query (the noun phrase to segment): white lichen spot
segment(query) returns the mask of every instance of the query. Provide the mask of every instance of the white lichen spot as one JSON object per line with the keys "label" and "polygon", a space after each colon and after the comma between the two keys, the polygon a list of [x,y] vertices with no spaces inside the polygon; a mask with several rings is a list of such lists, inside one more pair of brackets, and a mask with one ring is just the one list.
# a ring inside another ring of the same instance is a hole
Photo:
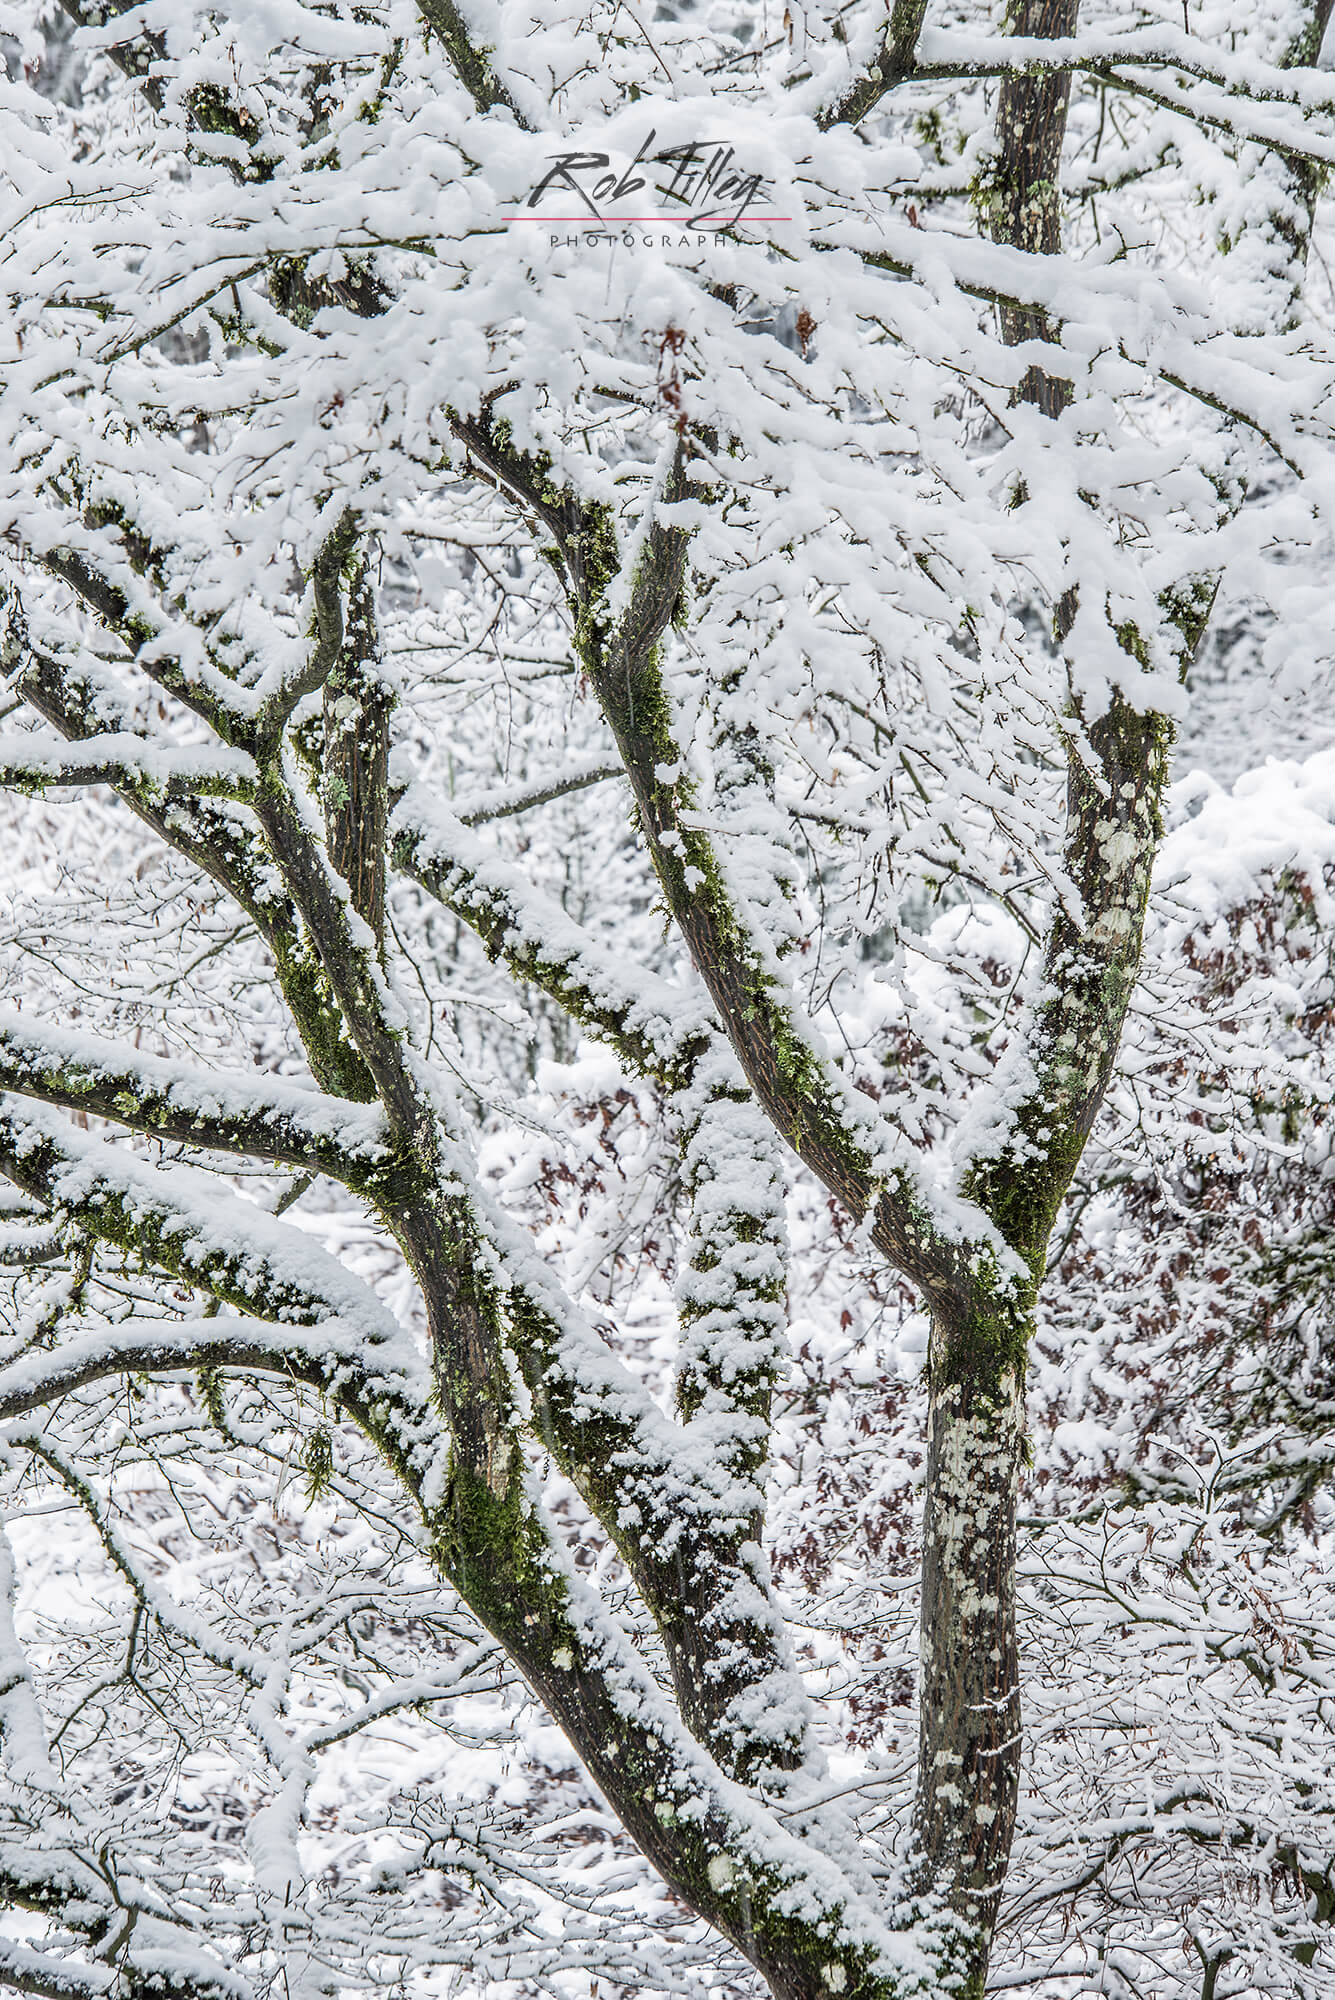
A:
{"label": "white lichen spot", "polygon": [[1095,842],[1105,866],[1112,871],[1121,871],[1136,855],[1140,846],[1140,841],[1135,833],[1113,822],[1102,822],[1095,828]]}
{"label": "white lichen spot", "polygon": [[823,1966],[821,1970],[822,1982],[828,1990],[834,1993],[842,1993],[847,1988],[847,1973],[844,1967],[837,1963],[830,1963]]}
{"label": "white lichen spot", "polygon": [[719,1894],[727,1892],[735,1882],[736,1872],[734,1865],[729,1857],[723,1854],[717,1854],[710,1859],[707,1869],[707,1878],[712,1889]]}
{"label": "white lichen spot", "polygon": [[567,1646],[562,1646],[554,1651],[552,1658],[552,1664],[560,1672],[569,1672],[573,1668],[574,1658],[572,1650]]}

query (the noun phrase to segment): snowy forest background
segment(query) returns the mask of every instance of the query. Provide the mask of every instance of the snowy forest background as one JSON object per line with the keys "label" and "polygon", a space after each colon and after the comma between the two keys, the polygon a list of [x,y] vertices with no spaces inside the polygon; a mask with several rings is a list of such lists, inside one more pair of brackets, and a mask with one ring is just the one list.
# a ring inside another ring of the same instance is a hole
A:
{"label": "snowy forest background", "polygon": [[[1335,1995],[1334,1261],[1335,702],[1324,492],[1290,568],[1296,625],[1277,619],[1265,548],[1227,566],[1181,717],[1142,964],[1115,1074],[1055,1229],[1032,1359],[1018,1587],[1026,1744],[1019,1823],[988,1990],[1039,1999]],[[101,1878],[122,1914],[81,1963],[79,1995],[110,1992],[120,1944],[167,1916],[215,1954],[220,1991],[431,1993],[489,2000],[761,1993],[760,1979],[646,1865],[506,1656],[444,1588],[382,1460],[316,1389],[269,1375],[182,1373],[86,1386],[10,1419],[0,1440],[11,1606],[0,1640],[0,1867],[12,1894],[4,1983],[38,1993],[71,1918],[12,1888],[35,1853]],[[1042,844],[1055,787],[1029,735],[1012,760],[1034,783],[1010,820],[909,669],[842,670],[756,675],[726,699],[767,705],[801,996],[852,1078],[875,1095],[892,1063],[926,1149],[988,1085],[1020,1002],[1044,888],[997,854]],[[374,569],[400,768],[613,960],[696,1002],[550,578],[527,527],[485,482],[460,477],[440,509],[411,504],[394,461]],[[828,1757],[827,1781],[877,1870],[893,1868],[914,1781],[925,1313],[835,1201],[793,1157],[786,1162],[788,1372],[776,1387],[766,1544]],[[693,1192],[676,1108],[404,869],[387,877],[385,922],[412,1030],[463,1106],[485,1186],[652,1395],[671,1404]],[[307,1065],[264,949],[231,900],[99,785],[67,789],[0,790],[0,926],[5,1014],[179,1062],[302,1080]],[[1182,270],[1246,219],[1262,149],[1202,132],[1150,103],[1089,87],[1071,101],[1067,227],[1083,252],[1119,228],[1151,269]],[[193,1324],[215,1305],[13,1192],[0,1245],[0,1388],[61,1342],[156,1317]],[[388,1230],[333,1180],[120,1135],[150,1172],[217,1175],[238,1231],[252,1204],[340,1263],[422,1344],[422,1300]],[[98,52],[99,29],[6,6],[0,21],[12,90],[37,92],[61,134],[135,131],[134,83]],[[524,1450],[570,1550],[654,1663],[656,1642],[612,1544],[537,1437]],[[896,131],[927,163],[921,207],[968,206],[968,160],[995,91],[985,84]],[[663,47],[772,45],[784,30],[730,4],[658,9]],[[1030,695],[1055,655],[1042,591],[1012,580],[999,596]],[[1303,311],[1328,346],[1335,303],[1319,211]],[[685,660],[678,694],[710,766],[711,662]],[[804,361],[811,336],[780,300],[745,335]],[[981,464],[998,435],[964,386],[951,419]],[[411,32],[390,5],[309,11],[390,38]],[[1270,458],[1240,508],[1285,510],[1290,471]],[[203,366],[209,337],[188,323],[162,337],[171,367]],[[4,510],[19,513],[22,421],[7,410]],[[0,757],[17,769],[28,722],[7,696]],[[1144,438],[1174,433],[1166,395],[1136,417]],[[936,26],[977,30],[984,8],[932,8]],[[651,390],[676,353],[639,356]],[[826,33],[792,0],[798,42]],[[96,1115],[41,1114],[103,1137]],[[181,406],[171,467],[193,446]]]}

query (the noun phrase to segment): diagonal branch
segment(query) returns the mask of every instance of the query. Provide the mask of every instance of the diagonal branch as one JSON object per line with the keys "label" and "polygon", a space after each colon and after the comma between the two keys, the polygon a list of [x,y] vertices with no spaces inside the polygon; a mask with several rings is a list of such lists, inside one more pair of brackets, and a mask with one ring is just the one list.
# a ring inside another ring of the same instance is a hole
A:
{"label": "diagonal branch", "polygon": [[[871,1215],[871,1240],[929,1296],[952,1296],[967,1263],[966,1239],[972,1233],[1005,1262],[1006,1249],[981,1210],[932,1211],[911,1149],[831,1063],[762,935],[731,888],[712,842],[693,810],[694,794],[674,732],[658,649],[683,600],[689,533],[654,514],[644,534],[624,609],[609,612],[609,590],[622,569],[616,531],[608,509],[554,485],[549,464],[513,446],[486,415],[453,427],[486,473],[525,504],[550,530],[560,558],[575,626],[575,644],[613,733],[635,801],[636,817],[665,898],[752,1090],[783,1138],[859,1222]],[[697,492],[685,479],[685,444],[678,444],[663,484],[659,505],[670,506]]]}
{"label": "diagonal branch", "polygon": [[[423,1290],[442,1405],[454,1443],[455,1492],[462,1499],[470,1485],[503,1505],[521,1477],[513,1429],[521,1420],[507,1366],[513,1354],[527,1380],[534,1407],[533,1425],[624,1554],[646,1604],[662,1630],[688,1725],[738,1772],[794,1765],[805,1753],[805,1709],[767,1589],[748,1550],[762,1497],[751,1470],[741,1474],[729,1464],[736,1441],[734,1412],[688,1436],[664,1423],[647,1394],[616,1366],[530,1250],[486,1204],[468,1162],[397,1036],[388,1030],[373,946],[357,937],[310,835],[271,775],[258,808],[274,857],[320,949],[352,1035],[377,1083],[392,1131],[411,1163],[394,1181],[394,1202],[381,1208]],[[737,1708],[744,1659],[755,1679],[789,1698],[743,1727]],[[773,1374],[773,1354],[766,1349],[764,1373]]]}
{"label": "diagonal branch", "polygon": [[30,1017],[0,1013],[0,1090],[96,1116],[162,1140],[292,1165],[331,1177],[351,1187],[377,1183],[390,1159],[382,1113],[271,1081],[261,1082],[240,1072],[202,1074],[196,1065],[147,1056],[88,1035],[35,1024]]}
{"label": "diagonal branch", "polygon": [[686,1080],[712,1032],[708,1009],[682,990],[637,969],[632,980],[621,960],[532,884],[526,875],[478,837],[425,786],[412,785],[401,795],[390,828],[392,863],[470,926],[492,958],[502,960],[515,978],[540,987],[593,1036],[608,1043],[631,1072],[673,1086]]}
{"label": "diagonal branch", "polygon": [[827,131],[842,123],[854,124],[870,113],[891,88],[915,76],[918,45],[923,31],[926,13],[926,0],[893,0],[889,21],[875,57],[864,73],[849,86],[835,105],[819,114],[817,121],[820,130]]}
{"label": "diagonal branch", "polygon": [[[619,566],[614,531],[604,511],[591,507],[573,543],[580,558],[569,567],[578,648],[620,750],[636,803],[638,821],[667,901],[753,1093],[783,1138],[859,1222],[872,1210],[872,1238],[893,1263],[930,1294],[952,1284],[961,1252],[928,1208],[909,1149],[842,1077],[822,1048],[772,950],[731,887],[714,846],[693,808],[694,793],[673,733],[670,706],[659,662],[659,645],[677,607],[684,581],[687,536],[656,519],[645,536],[625,610],[614,618],[607,613],[606,589]],[[680,455],[663,499],[677,501],[686,493]],[[976,1222],[985,1239],[991,1233],[981,1213]]]}
{"label": "diagonal branch", "polygon": [[361,1324],[368,1339],[383,1341],[396,1335],[395,1323],[367,1286],[300,1232],[220,1189],[215,1179],[175,1163],[168,1174],[154,1171],[143,1159],[73,1127],[57,1114],[31,1103],[20,1110],[10,1101],[0,1106],[0,1174],[94,1239],[112,1244],[163,1272],[261,1319],[311,1324],[339,1316]]}
{"label": "diagonal branch", "polygon": [[[190,626],[190,647],[178,650],[168,644],[172,626],[155,598],[115,575],[116,563],[105,561],[100,551],[64,546],[37,557],[41,567],[67,585],[127,649],[134,663],[156,684],[209,724],[225,745],[248,752],[256,747],[253,723],[244,691],[211,663],[197,628]],[[156,550],[118,517],[126,565],[133,579],[153,575],[160,561]],[[188,666],[184,655],[187,650],[198,655]],[[110,520],[99,523],[99,528],[109,533]]]}
{"label": "diagonal branch", "polygon": [[545,780],[539,779],[506,786],[496,786],[486,792],[456,800],[453,809],[460,823],[470,828],[502,818],[520,814],[621,776],[621,764],[602,755],[592,755],[585,759],[571,758],[563,775]]}
{"label": "diagonal branch", "polygon": [[509,113],[521,130],[533,129],[519,109],[504,81],[497,75],[491,60],[492,51],[478,45],[456,0],[418,0],[418,10],[427,27],[445,49],[455,73],[471,97],[478,113],[485,114],[501,109]]}
{"label": "diagonal branch", "polygon": [[554,1529],[520,1479],[498,1495],[453,1456],[447,1482],[439,1476],[439,1425],[421,1374],[362,1365],[358,1341],[340,1326],[285,1329],[281,1341],[263,1340],[250,1325],[212,1319],[191,1324],[128,1322],[82,1341],[0,1366],[0,1423],[73,1391],[127,1373],[175,1374],[225,1368],[274,1374],[322,1387],[380,1447],[420,1509],[436,1561],[481,1623],[498,1639],[566,1732],[632,1836],[678,1894],[741,1949],[780,1997],[829,1990],[853,2000],[908,2000],[926,1989],[928,1969],[920,1942],[896,1933],[851,1888],[839,1865],[793,1834],[751,1794],[723,1776],[715,1762],[679,1727],[635,1646],[570,1568]]}

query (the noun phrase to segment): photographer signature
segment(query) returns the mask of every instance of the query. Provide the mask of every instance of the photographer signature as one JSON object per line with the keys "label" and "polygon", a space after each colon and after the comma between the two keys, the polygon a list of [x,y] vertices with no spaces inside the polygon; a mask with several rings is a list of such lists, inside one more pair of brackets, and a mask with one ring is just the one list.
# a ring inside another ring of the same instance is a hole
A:
{"label": "photographer signature", "polygon": [[[702,140],[653,152],[656,133],[652,130],[629,167],[618,171],[606,152],[573,151],[552,155],[554,164],[528,195],[525,207],[532,212],[554,189],[570,192],[583,204],[585,215],[601,223],[679,223],[691,228],[735,226],[762,196],[766,177],[741,170],[732,146],[720,141]],[[609,214],[607,210],[651,185],[669,213],[653,215]],[[655,179],[637,171],[641,167],[666,166],[671,174]],[[564,221],[584,220],[584,216],[543,218]]]}

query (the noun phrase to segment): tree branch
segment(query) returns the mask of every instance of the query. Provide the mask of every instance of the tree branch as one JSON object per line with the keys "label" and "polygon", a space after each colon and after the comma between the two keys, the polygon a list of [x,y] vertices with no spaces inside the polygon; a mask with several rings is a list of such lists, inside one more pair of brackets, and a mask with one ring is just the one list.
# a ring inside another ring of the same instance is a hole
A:
{"label": "tree branch", "polygon": [[[250,752],[257,746],[250,709],[242,690],[208,662],[197,629],[191,626],[191,643],[198,645],[200,656],[193,671],[161,646],[170,626],[159,605],[116,580],[110,565],[104,567],[91,550],[63,547],[36,558],[47,572],[64,582],[126,647],[133,661],[147,677],[207,723],[228,747]],[[121,533],[128,568],[137,576],[150,575],[160,559],[147,540],[122,521],[118,510],[102,509],[98,526],[109,532],[113,518]]]}
{"label": "tree branch", "polygon": [[380,669],[380,652],[370,560],[364,556],[349,578],[347,615],[339,655],[323,687],[323,762],[321,788],[328,852],[333,866],[347,883],[353,908],[370,929],[383,953],[386,846],[389,802],[388,775],[389,731],[395,695]]}
{"label": "tree branch", "polygon": [[28,1018],[3,1012],[0,1016],[0,1089],[92,1115],[163,1140],[292,1165],[328,1176],[353,1188],[374,1180],[390,1161],[383,1114],[275,1083],[265,1085],[241,1072],[201,1073],[197,1066],[143,1055],[89,1035],[38,1025]]}
{"label": "tree branch", "polygon": [[817,121],[820,130],[827,131],[841,123],[855,124],[872,110],[889,90],[915,75],[918,47],[926,15],[926,0],[893,0],[886,30],[873,62],[863,74],[849,86],[835,105],[819,114]]}
{"label": "tree branch", "polygon": [[563,777],[494,788],[484,793],[456,799],[451,807],[460,824],[470,828],[502,818],[517,815],[561,799],[573,793],[622,776],[621,764],[594,754],[586,759],[571,759],[571,767]]}
{"label": "tree branch", "polygon": [[[0,1422],[121,1372],[172,1374],[219,1367],[272,1373],[322,1386],[386,1453],[423,1513],[437,1561],[477,1617],[502,1644],[569,1736],[632,1836],[678,1894],[734,1942],[782,1997],[829,1989],[857,2000],[905,2000],[922,1992],[923,1962],[918,1945],[896,1937],[873,1910],[857,1901],[839,1867],[785,1829],[754,1797],[724,1779],[706,1755],[675,1726],[645,1665],[598,1600],[570,1571],[551,1526],[518,1478],[499,1495],[454,1458],[442,1499],[425,1386],[359,1369],[356,1342],[343,1349],[327,1329],[289,1329],[280,1345],[257,1340],[249,1327],[208,1320],[189,1325],[132,1322],[0,1368]],[[812,1917],[789,1915],[795,1894]]]}
{"label": "tree branch", "polygon": [[[923,1530],[918,1761],[912,1823],[923,1891],[941,1893],[962,1924],[959,1969],[966,1991],[981,1998],[1018,1812],[1021,1731],[1016,1603],[1017,1497],[1023,1440],[1026,1361],[1037,1286],[990,1257],[978,1256],[953,1293],[934,1298],[928,1356],[928,1441]],[[1060,174],[1069,92],[1068,74],[1008,75],[998,96],[996,140],[981,204],[992,232],[1001,242],[1048,259],[1061,244]],[[1016,1153],[1005,1176],[965,1178],[960,1187],[992,1220],[1012,1252],[1029,1250],[1013,1206],[1027,1164]],[[1012,0],[1006,23],[1016,35],[1060,36],[1074,33],[1080,0]],[[1014,395],[1054,420],[1071,400],[1071,384],[1031,366]],[[1047,315],[1001,309],[1002,339],[1010,346],[1048,337]],[[1065,1132],[1060,1107],[1039,1088],[1046,1133]]]}
{"label": "tree branch", "polygon": [[[276,891],[270,861],[256,835],[238,814],[198,798],[157,801],[149,780],[117,780],[117,795],[165,842],[227,891],[254,925],[273,958],[280,986],[320,1087],[360,1103],[374,1096],[374,1085],[357,1052],[347,1042],[339,1010],[323,968],[288,897]],[[11,599],[1,662],[17,675],[16,685],[24,700],[68,740],[79,743],[97,738],[108,699],[119,697],[119,690],[107,688],[102,676],[80,672],[31,646],[18,602]],[[154,736],[147,738],[150,769],[166,751]]]}
{"label": "tree branch", "polygon": [[360,1321],[369,1339],[382,1341],[396,1334],[395,1324],[370,1290],[307,1237],[254,1206],[225,1195],[214,1180],[176,1163],[168,1174],[156,1172],[141,1159],[77,1129],[33,1104],[20,1111],[0,1105],[0,1174],[91,1236],[140,1257],[157,1269],[261,1319],[309,1324],[341,1317]]}
{"label": "tree branch", "polygon": [[113,2000],[120,1982],[118,1973],[110,1967],[73,1961],[47,1953],[37,1952],[7,1941],[0,1941],[0,1984],[21,1993],[40,1996],[40,2000]]}
{"label": "tree branch", "polygon": [[[655,872],[749,1085],[783,1138],[859,1222],[873,1209],[872,1238],[885,1255],[929,1294],[953,1286],[960,1255],[956,1240],[944,1235],[928,1209],[906,1144],[887,1159],[894,1137],[867,1101],[847,1085],[818,1043],[772,953],[734,894],[699,816],[672,725],[657,649],[679,601],[684,579],[687,536],[655,519],[645,536],[626,609],[611,619],[605,593],[620,564],[612,524],[601,509],[590,507],[577,530],[563,537],[578,648],[619,747]],[[670,504],[686,493],[680,457],[662,497]],[[985,1238],[991,1232],[981,1213],[978,1223]]]}
{"label": "tree branch", "polygon": [[392,863],[473,929],[492,959],[501,959],[515,978],[540,987],[592,1035],[610,1045],[631,1072],[674,1087],[686,1080],[713,1030],[708,1009],[688,993],[639,970],[628,979],[624,963],[532,884],[526,875],[485,844],[426,787],[414,785],[401,794],[390,827]]}
{"label": "tree branch", "polygon": [[[187,111],[200,131],[222,134],[245,145],[250,158],[247,166],[237,177],[259,183],[272,177],[273,162],[268,156],[254,114],[215,83],[194,86],[186,96]],[[155,111],[161,113],[167,100],[162,79],[156,68],[169,59],[165,37],[145,27],[140,16],[126,39],[105,41],[105,51],[123,74],[140,82],[146,99]],[[139,0],[60,0],[61,9],[76,27],[93,32],[130,15],[139,15]]]}
{"label": "tree branch", "polygon": [[156,742],[142,735],[116,731],[82,739],[76,756],[61,742],[52,742],[36,734],[0,735],[0,787],[33,793],[47,788],[105,786],[120,790],[140,789],[160,802],[201,796],[222,797],[242,804],[252,795],[255,772],[253,761],[243,753],[228,754],[216,749],[195,750]]}
{"label": "tree branch", "polygon": [[485,115],[499,108],[509,112],[521,130],[533,129],[518,108],[506,85],[497,75],[491,63],[491,50],[478,47],[455,0],[418,0],[418,8],[423,20],[444,48],[459,79],[472,98],[477,111]]}
{"label": "tree branch", "polygon": [[270,758],[295,707],[305,696],[322,688],[342,657],[347,636],[344,609],[344,590],[352,575],[364,573],[364,557],[359,555],[359,529],[355,511],[346,508],[320,546],[310,572],[310,586],[313,609],[309,653],[299,668],[266,696],[256,721],[255,744],[258,757]]}
{"label": "tree branch", "polygon": [[[423,1289],[442,1404],[454,1443],[455,1493],[484,1492],[503,1507],[521,1475],[513,1437],[518,1415],[503,1356],[513,1351],[531,1387],[538,1431],[622,1550],[648,1607],[663,1631],[688,1724],[737,1770],[791,1765],[799,1755],[806,1715],[799,1694],[772,1717],[743,1727],[734,1706],[742,1688],[739,1653],[761,1681],[793,1692],[791,1668],[762,1578],[742,1553],[754,1527],[761,1491],[719,1462],[715,1439],[703,1424],[692,1447],[655,1418],[652,1401],[617,1370],[527,1249],[509,1241],[500,1217],[489,1215],[458,1145],[447,1138],[397,1038],[386,1030],[373,956],[354,936],[310,839],[271,775],[257,808],[276,862],[321,951],[348,1024],[415,1170],[395,1179],[393,1203],[381,1208]],[[472,1528],[462,1519],[455,1527],[466,1549]]]}
{"label": "tree branch", "polygon": [[[1335,109],[1328,73],[1314,67],[1329,9],[1319,0],[1306,29],[1294,45],[1289,62],[1272,63],[1252,54],[1240,55],[1161,25],[1123,34],[1050,37],[971,37],[936,29],[923,36],[913,80],[949,82],[981,77],[1082,72],[1118,88],[1135,92],[1199,122],[1275,149],[1329,163],[1335,160],[1335,139],[1319,138],[1312,148],[1281,119],[1256,112],[1256,105],[1272,104],[1284,110],[1331,115]],[[1170,70],[1218,88],[1223,100],[1126,75],[1127,68]]]}

